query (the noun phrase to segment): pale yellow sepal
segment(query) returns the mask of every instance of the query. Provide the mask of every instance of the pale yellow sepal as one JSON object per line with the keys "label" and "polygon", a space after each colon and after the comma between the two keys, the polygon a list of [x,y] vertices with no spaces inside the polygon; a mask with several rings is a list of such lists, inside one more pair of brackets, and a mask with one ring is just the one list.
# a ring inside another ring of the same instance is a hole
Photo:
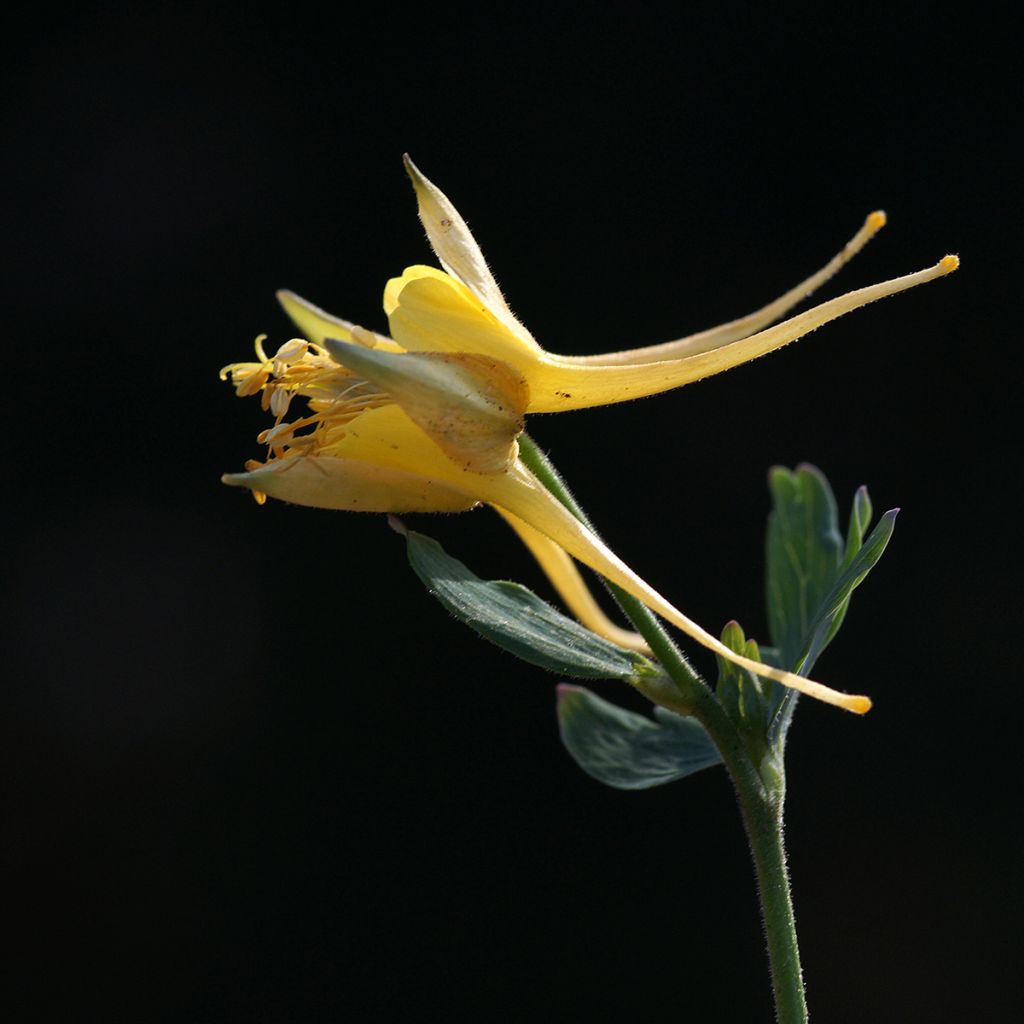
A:
{"label": "pale yellow sepal", "polygon": [[417,197],[419,217],[425,229],[431,246],[443,268],[451,275],[464,283],[486,308],[513,333],[525,340],[532,342],[532,337],[523,325],[513,315],[480,249],[463,218],[445,194],[424,176],[406,153],[403,159]]}
{"label": "pale yellow sepal", "polygon": [[[293,292],[286,290],[279,290],[275,295],[284,310],[299,329],[306,340],[321,345],[328,338],[351,342],[356,325],[321,309]],[[369,332],[372,336],[376,346],[389,351],[401,351],[401,347],[387,337],[373,332]]]}
{"label": "pale yellow sepal", "polygon": [[347,511],[384,512],[460,512],[473,508],[478,502],[466,493],[420,475],[348,458],[294,456],[273,461],[249,472],[223,475],[222,480],[227,485],[250,488],[257,496],[266,495],[299,505]]}
{"label": "pale yellow sepal", "polygon": [[326,339],[325,346],[334,360],[381,389],[460,467],[478,473],[494,473],[506,471],[519,453],[516,438],[524,428],[528,392],[524,379],[508,365],[487,356],[465,353],[394,353]]}

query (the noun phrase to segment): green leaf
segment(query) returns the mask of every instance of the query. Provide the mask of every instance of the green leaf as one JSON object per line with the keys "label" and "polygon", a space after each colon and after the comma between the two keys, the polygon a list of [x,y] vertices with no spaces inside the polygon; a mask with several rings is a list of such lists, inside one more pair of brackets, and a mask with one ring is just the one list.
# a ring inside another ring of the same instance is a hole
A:
{"label": "green leaf", "polygon": [[859,550],[855,550],[844,565],[838,578],[821,604],[818,615],[812,627],[812,638],[805,661],[812,664],[838,631],[848,608],[851,594],[879,561],[892,535],[899,510],[894,509],[886,512]]}
{"label": "green leaf", "polygon": [[848,562],[853,557],[863,544],[863,538],[872,517],[872,504],[866,487],[862,485],[855,493],[849,524],[844,562]]}
{"label": "green leaf", "polygon": [[784,665],[794,668],[801,659],[820,606],[833,584],[843,556],[843,541],[839,532],[835,499],[824,475],[814,467],[802,465],[794,473],[782,467],[773,468],[768,479],[775,504],[768,520],[767,549],[767,605],[770,634]]}
{"label": "green leaf", "polygon": [[[845,617],[852,592],[879,561],[892,534],[898,509],[887,512],[865,540],[873,511],[867,489],[861,486],[855,494],[845,543],[839,533],[835,499],[824,475],[813,466],[803,465],[793,472],[778,466],[769,474],[774,503],[768,526],[766,587],[770,630],[781,667],[807,674],[839,629]],[[798,693],[773,684],[765,689],[768,699],[769,735],[774,743],[785,734]]]}
{"label": "green leaf", "polygon": [[436,540],[403,528],[410,565],[429,590],[447,610],[486,639],[527,662],[560,674],[582,678],[614,678],[628,681],[637,676],[657,674],[658,670],[650,660],[635,652],[618,647],[564,615],[524,586],[513,582],[480,580],[462,563],[448,555]]}
{"label": "green leaf", "polygon": [[564,684],[558,687],[558,719],[563,743],[570,754],[587,774],[611,787],[623,790],[645,789],[677,780],[721,762],[719,753],[702,725],[694,720],[655,706],[653,720],[611,704],[582,687]]}
{"label": "green leaf", "polygon": [[[851,512],[842,568],[848,567],[856,556],[864,542],[864,536],[872,516],[872,505],[866,487],[862,486],[855,493]],[[839,608],[834,617],[825,642],[825,646],[838,631],[845,617],[848,606],[848,602]]]}

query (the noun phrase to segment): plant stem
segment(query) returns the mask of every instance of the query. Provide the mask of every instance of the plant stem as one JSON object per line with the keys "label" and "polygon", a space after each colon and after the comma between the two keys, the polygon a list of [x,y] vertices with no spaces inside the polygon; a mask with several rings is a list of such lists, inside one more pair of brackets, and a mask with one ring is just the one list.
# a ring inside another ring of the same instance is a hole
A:
{"label": "plant stem", "polygon": [[805,1024],[808,1018],[783,839],[782,802],[761,801],[749,807],[737,786],[744,822],[754,859],[775,997],[778,1024]]}
{"label": "plant stem", "polygon": [[735,726],[715,697],[708,691],[706,699],[700,702],[694,713],[708,731],[722,755],[736,793],[754,864],[760,905],[768,953],[778,1024],[806,1024],[808,1018],[783,837],[784,773],[780,762],[772,774],[770,784],[763,778]]}
{"label": "plant stem", "polygon": [[[768,952],[778,1024],[806,1024],[808,1019],[783,838],[784,773],[780,758],[769,784],[762,776],[740,732],[707,684],[696,674],[660,622],[646,606],[616,586],[605,581],[618,604],[644,638],[679,692],[679,700],[672,709],[695,716],[704,726],[719,749],[736,793],[754,864]],[[521,457],[540,482],[589,528],[594,529],[553,465],[525,433],[519,439]]]}

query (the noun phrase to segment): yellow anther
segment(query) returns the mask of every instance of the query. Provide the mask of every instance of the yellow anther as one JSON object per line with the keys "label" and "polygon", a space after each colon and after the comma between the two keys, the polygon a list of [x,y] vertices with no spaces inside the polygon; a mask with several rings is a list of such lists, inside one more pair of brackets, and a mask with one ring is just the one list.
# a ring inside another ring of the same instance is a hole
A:
{"label": "yellow anther", "polygon": [[257,436],[257,440],[261,443],[270,446],[278,446],[293,433],[296,428],[296,424],[287,422],[276,425],[263,431]]}
{"label": "yellow anther", "polygon": [[[266,366],[261,366],[244,378],[238,387],[236,393],[238,397],[246,397],[256,393],[261,389],[270,377],[270,369]],[[238,376],[233,371],[233,377],[237,382]]]}
{"label": "yellow anther", "polygon": [[280,377],[286,370],[291,362],[300,362],[309,349],[309,343],[299,338],[294,338],[290,341],[286,341],[273,355],[273,372]]}
{"label": "yellow anther", "polygon": [[282,388],[275,388],[270,399],[270,410],[275,417],[281,417],[287,412],[291,399],[291,393]]}

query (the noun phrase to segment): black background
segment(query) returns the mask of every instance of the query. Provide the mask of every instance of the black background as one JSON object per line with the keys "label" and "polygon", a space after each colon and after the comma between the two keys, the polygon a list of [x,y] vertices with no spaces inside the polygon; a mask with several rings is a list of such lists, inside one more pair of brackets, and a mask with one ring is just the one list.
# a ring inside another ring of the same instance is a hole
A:
{"label": "black background", "polygon": [[[877,22],[846,11],[764,5],[757,12],[608,4],[577,11],[494,6],[255,14],[180,5],[81,7],[69,17],[28,10],[7,37],[5,98],[6,548],[2,853],[10,1020],[250,1021],[478,1019],[769,1021],[769,992],[747,851],[725,777],[719,770],[643,794],[608,791],[579,772],[557,740],[553,680],[466,633],[422,591],[384,519],[254,503],[218,479],[256,454],[262,414],[216,379],[220,365],[248,357],[257,332],[279,344],[292,333],[272,294],[288,286],[334,312],[379,330],[385,279],[430,258],[399,157],[407,149],[469,220],[514,308],[548,349],[582,354],[662,340],[750,312],[816,268],[880,205],[891,224],[823,297],[962,255],[957,275],[855,313],[775,355],[667,396],[530,423],[616,551],[702,624],[716,630],[732,616],[763,638],[762,551],[768,466],[811,461],[828,472],[845,513],[856,485],[869,483],[877,509],[903,507],[891,550],[863,589],[817,677],[877,700],[864,720],[805,700],[791,736],[788,836],[811,1013],[818,1022],[1001,1020],[1019,1003],[1019,706],[1015,400],[1020,336],[1009,241],[1020,218],[1014,148],[1020,97],[998,20],[907,4]],[[414,520],[482,575],[519,577],[547,595],[546,584],[493,512]],[[602,694],[638,707],[622,686]]]}

